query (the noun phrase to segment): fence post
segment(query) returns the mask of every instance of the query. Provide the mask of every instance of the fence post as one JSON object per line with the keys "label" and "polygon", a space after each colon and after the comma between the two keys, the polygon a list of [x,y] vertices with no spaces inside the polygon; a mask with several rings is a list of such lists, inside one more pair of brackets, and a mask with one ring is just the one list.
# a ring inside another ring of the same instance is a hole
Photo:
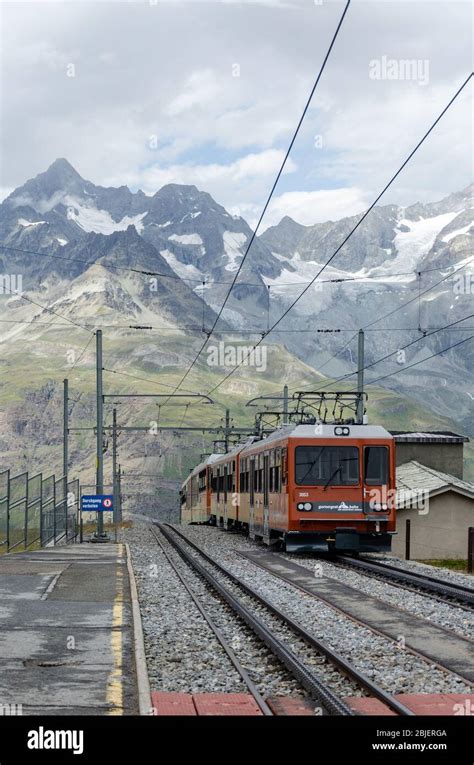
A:
{"label": "fence post", "polygon": [[57,533],[56,528],[56,483],[55,474],[53,474],[53,479],[52,483],[53,487],[53,546],[57,545],[56,544],[56,537]]}
{"label": "fence post", "polygon": [[470,575],[473,573],[473,568],[474,546],[474,527],[468,527],[468,547],[467,570]]}
{"label": "fence post", "polygon": [[29,493],[29,471],[26,474],[26,485],[25,508],[24,531],[24,550],[27,550],[28,526],[28,515]]}
{"label": "fence post", "polygon": [[6,507],[7,511],[6,522],[6,535],[7,553],[10,549],[10,471],[8,471],[7,486],[7,492]]}
{"label": "fence post", "polygon": [[405,545],[405,559],[410,561],[411,534],[411,523],[410,519],[406,519]]}

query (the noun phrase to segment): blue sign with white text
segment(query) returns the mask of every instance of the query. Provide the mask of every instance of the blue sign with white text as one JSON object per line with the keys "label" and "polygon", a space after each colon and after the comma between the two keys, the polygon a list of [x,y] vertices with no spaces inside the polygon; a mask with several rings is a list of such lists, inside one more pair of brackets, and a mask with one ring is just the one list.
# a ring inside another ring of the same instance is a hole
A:
{"label": "blue sign with white text", "polygon": [[84,512],[113,511],[113,495],[83,495],[81,498],[81,510]]}

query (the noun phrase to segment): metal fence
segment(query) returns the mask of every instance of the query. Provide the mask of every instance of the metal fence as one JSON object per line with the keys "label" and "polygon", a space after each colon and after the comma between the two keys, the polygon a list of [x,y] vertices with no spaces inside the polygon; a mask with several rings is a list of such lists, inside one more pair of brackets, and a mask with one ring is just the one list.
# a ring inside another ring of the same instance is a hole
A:
{"label": "metal fence", "polygon": [[27,471],[11,476],[10,470],[2,470],[0,474],[0,553],[15,550],[25,550],[58,544],[74,542],[79,534],[79,516],[80,488],[78,479],[67,482],[66,475],[56,478],[54,474],[44,477],[42,473],[30,475]]}

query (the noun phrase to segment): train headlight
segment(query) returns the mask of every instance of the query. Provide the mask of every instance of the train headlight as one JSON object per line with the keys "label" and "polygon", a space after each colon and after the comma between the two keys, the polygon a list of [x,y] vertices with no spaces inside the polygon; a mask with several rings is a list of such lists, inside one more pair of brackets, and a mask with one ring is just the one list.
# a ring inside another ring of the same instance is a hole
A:
{"label": "train headlight", "polygon": [[300,511],[310,511],[314,508],[313,507],[312,503],[308,502],[302,503],[302,502],[297,504],[297,510]]}

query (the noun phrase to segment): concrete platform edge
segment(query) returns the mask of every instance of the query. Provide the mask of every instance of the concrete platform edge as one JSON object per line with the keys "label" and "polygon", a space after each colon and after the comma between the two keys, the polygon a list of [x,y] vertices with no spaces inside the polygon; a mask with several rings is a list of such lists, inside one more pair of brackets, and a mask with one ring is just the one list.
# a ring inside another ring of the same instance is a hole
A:
{"label": "concrete platform edge", "polygon": [[128,543],[124,543],[127,555],[127,567],[129,579],[132,609],[135,661],[138,691],[139,709],[139,714],[149,716],[153,714],[153,708],[146,661],[143,631],[137,587],[133,569],[130,548]]}

